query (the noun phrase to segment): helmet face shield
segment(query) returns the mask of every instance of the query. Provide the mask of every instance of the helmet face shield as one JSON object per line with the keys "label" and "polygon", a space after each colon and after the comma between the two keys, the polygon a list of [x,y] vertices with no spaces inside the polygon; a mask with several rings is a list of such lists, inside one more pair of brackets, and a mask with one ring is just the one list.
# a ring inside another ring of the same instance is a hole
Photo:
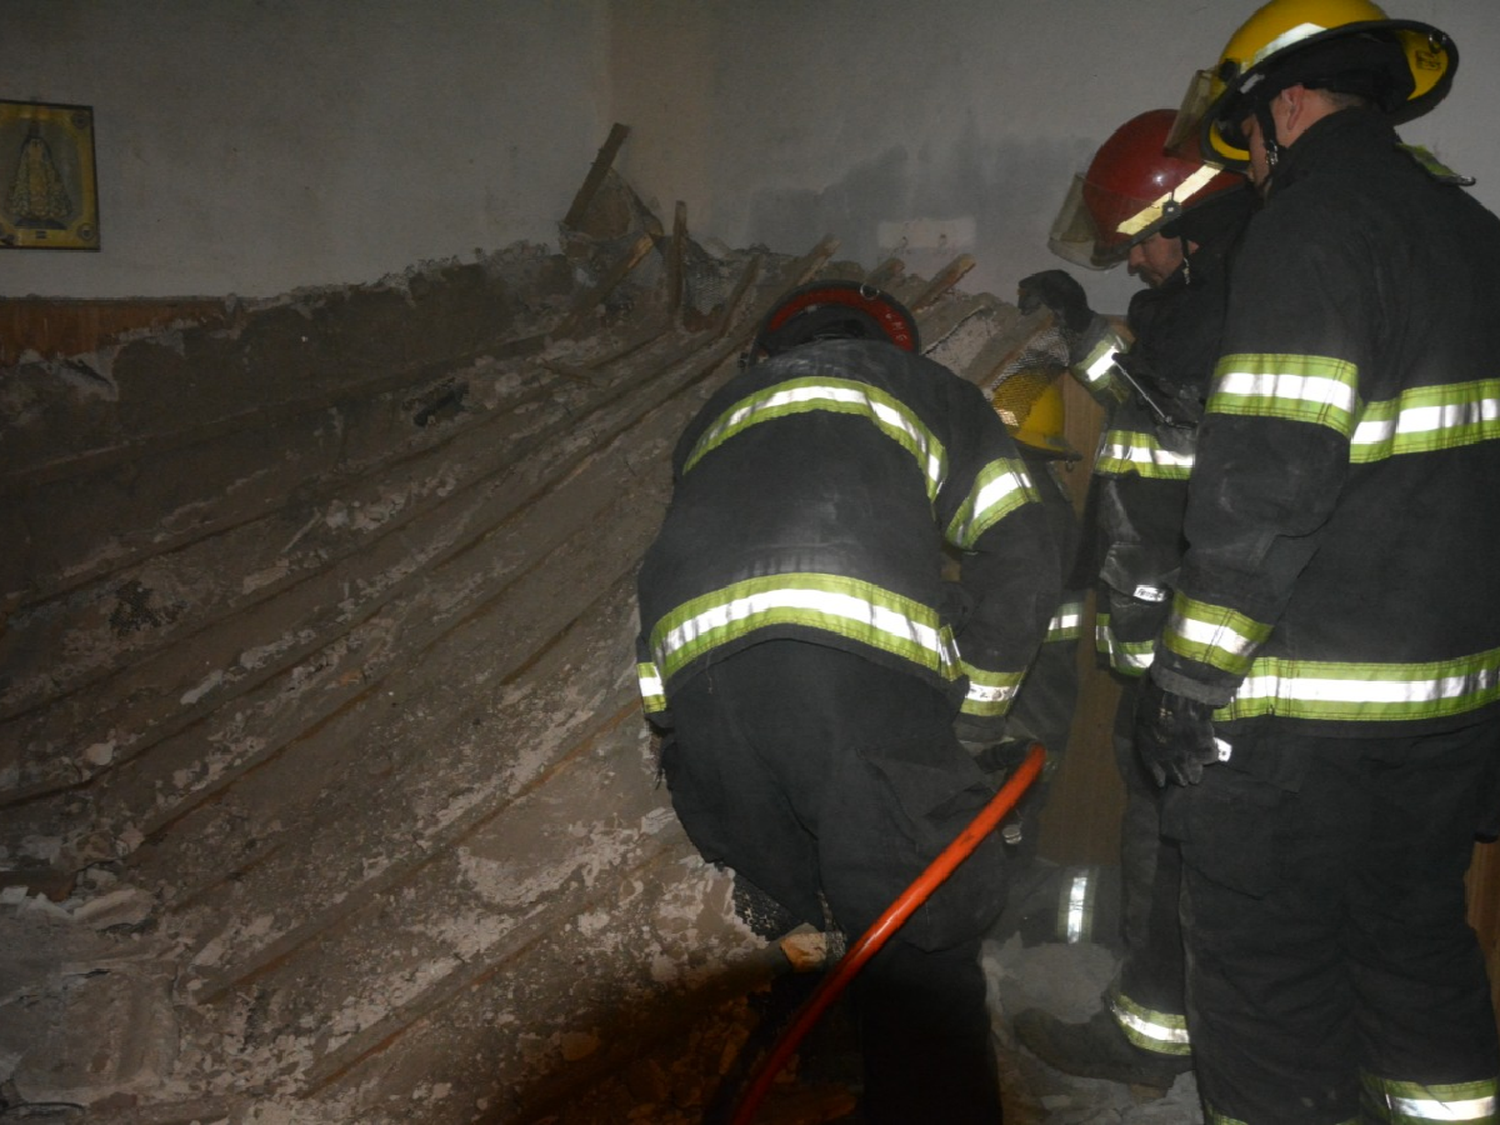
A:
{"label": "helmet face shield", "polygon": [[[1194,73],[1166,139],[1164,146],[1167,152],[1184,159],[1201,159],[1209,156],[1201,147],[1200,140],[1210,108],[1223,89],[1224,84],[1209,70],[1199,70]],[[1240,150],[1224,151],[1216,149],[1211,159],[1230,169],[1242,170],[1249,154]]]}
{"label": "helmet face shield", "polygon": [[1122,125],[1099,149],[1086,172],[1076,177],[1049,235],[1049,247],[1063,259],[1093,269],[1108,269],[1126,259],[1132,246],[1143,241],[1213,195],[1242,185],[1239,177],[1193,153],[1172,152],[1166,144],[1180,115],[1167,108],[1141,114]]}
{"label": "helmet face shield", "polygon": [[1085,200],[1085,175],[1076,174],[1048,235],[1048,246],[1056,255],[1075,265],[1090,269],[1103,270],[1110,269],[1126,259],[1130,242],[1101,229]]}

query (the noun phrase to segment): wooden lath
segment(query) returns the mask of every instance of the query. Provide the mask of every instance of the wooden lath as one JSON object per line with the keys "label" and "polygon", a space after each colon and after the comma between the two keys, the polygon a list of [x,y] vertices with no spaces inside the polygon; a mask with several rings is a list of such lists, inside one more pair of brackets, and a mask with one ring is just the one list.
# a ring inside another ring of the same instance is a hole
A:
{"label": "wooden lath", "polygon": [[161,331],[174,324],[207,325],[228,323],[230,315],[223,300],[196,298],[123,299],[72,299],[30,297],[22,298],[0,298],[0,368],[18,365],[29,352],[45,358],[82,356],[109,346],[124,336],[147,331]]}

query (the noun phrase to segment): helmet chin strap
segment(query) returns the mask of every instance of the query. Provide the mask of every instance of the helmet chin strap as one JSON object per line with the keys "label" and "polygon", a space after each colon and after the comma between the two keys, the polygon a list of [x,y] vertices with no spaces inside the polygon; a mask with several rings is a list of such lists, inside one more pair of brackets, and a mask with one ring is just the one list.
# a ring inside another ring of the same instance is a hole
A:
{"label": "helmet chin strap", "polygon": [[1279,163],[1282,147],[1277,137],[1277,128],[1272,114],[1269,100],[1263,100],[1256,106],[1255,115],[1261,127],[1262,142],[1266,157],[1268,178],[1274,174]]}

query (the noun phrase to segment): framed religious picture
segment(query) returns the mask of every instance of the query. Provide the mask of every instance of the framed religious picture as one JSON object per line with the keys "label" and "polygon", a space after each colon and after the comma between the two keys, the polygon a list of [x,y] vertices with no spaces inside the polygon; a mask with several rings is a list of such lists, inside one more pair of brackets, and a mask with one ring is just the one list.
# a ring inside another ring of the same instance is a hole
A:
{"label": "framed religious picture", "polygon": [[0,248],[99,250],[100,246],[92,107],[0,100]]}

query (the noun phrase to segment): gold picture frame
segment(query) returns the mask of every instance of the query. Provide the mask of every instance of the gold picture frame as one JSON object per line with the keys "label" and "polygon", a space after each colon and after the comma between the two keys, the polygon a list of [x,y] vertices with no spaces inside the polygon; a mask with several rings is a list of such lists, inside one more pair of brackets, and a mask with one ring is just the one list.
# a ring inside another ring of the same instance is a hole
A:
{"label": "gold picture frame", "polygon": [[0,248],[100,250],[92,107],[0,100]]}

